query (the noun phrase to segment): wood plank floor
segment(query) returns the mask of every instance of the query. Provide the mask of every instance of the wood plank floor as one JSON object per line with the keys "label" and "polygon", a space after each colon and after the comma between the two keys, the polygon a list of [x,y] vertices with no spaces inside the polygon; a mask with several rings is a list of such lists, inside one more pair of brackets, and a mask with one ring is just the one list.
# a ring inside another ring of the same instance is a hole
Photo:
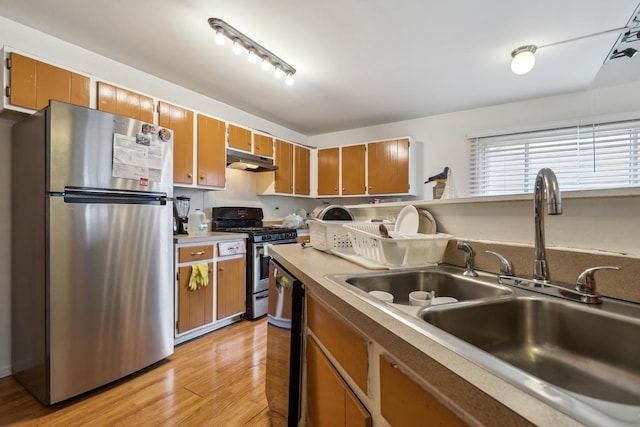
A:
{"label": "wood plank floor", "polygon": [[51,407],[44,407],[12,377],[0,378],[0,426],[219,426],[271,426],[264,389],[267,327],[266,318],[255,322],[245,320],[176,347],[175,353],[166,360],[150,368],[95,391]]}

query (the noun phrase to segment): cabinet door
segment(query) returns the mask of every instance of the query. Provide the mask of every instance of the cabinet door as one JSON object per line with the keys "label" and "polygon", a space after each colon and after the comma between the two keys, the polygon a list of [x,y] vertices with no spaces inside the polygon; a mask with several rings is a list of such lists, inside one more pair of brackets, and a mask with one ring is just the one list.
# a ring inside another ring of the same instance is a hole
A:
{"label": "cabinet door", "polygon": [[342,173],[342,195],[357,195],[366,193],[365,174],[365,164],[366,146],[362,143],[361,145],[347,146],[341,148],[341,153],[342,165],[341,169]]}
{"label": "cabinet door", "polygon": [[174,182],[178,183],[193,184],[193,112],[189,110],[178,107],[165,102],[160,101],[158,104],[159,109],[158,125],[174,130]]}
{"label": "cabinet door", "polygon": [[293,145],[284,141],[276,139],[275,146],[275,157],[274,161],[278,168],[275,172],[275,180],[274,184],[275,192],[280,193],[293,193]]}
{"label": "cabinet door", "polygon": [[323,149],[318,149],[318,195],[339,195],[339,156],[340,152],[338,147],[333,148]]}
{"label": "cabinet door", "polygon": [[239,149],[245,151],[251,152],[251,131],[247,129],[231,124],[229,124],[229,132],[228,143],[229,147]]}
{"label": "cabinet door", "polygon": [[236,258],[234,259],[219,261],[217,264],[217,319],[219,320],[245,311],[245,258]]}
{"label": "cabinet door", "polygon": [[207,286],[194,291],[190,290],[188,286],[192,271],[192,266],[183,266],[178,268],[178,311],[177,330],[179,334],[190,330],[213,322],[213,263],[208,262],[209,278],[209,282]]}
{"label": "cabinet door", "polygon": [[207,186],[224,187],[226,182],[226,159],[225,136],[226,129],[224,122],[204,115],[198,115],[198,154],[197,158],[198,168],[198,184]]}
{"label": "cabinet door", "polygon": [[364,427],[371,426],[371,416],[342,379],[312,338],[307,337],[305,353],[306,357],[307,377],[306,385],[307,389],[307,426],[312,427],[322,427],[326,426],[337,427]]}
{"label": "cabinet door", "polygon": [[154,106],[152,98],[102,82],[98,82],[98,110],[99,110],[132,118],[149,123],[154,123],[153,114]]}
{"label": "cabinet door", "polygon": [[368,144],[368,186],[369,194],[409,193],[409,139],[399,139]]}
{"label": "cabinet door", "polygon": [[296,145],[294,148],[295,158],[295,194],[308,195],[310,194],[310,149]]}
{"label": "cabinet door", "polygon": [[310,295],[307,299],[307,324],[309,328],[355,383],[364,393],[368,393],[368,345],[367,341],[333,312]]}
{"label": "cabinet door", "polygon": [[462,426],[466,425],[459,417],[441,403],[437,399],[400,370],[401,369],[387,357],[380,355],[380,362],[381,415],[393,426],[411,425],[416,427],[423,426]]}
{"label": "cabinet door", "polygon": [[254,154],[269,157],[273,157],[273,137],[265,135],[253,133]]}
{"label": "cabinet door", "polygon": [[11,52],[9,58],[10,67],[9,69],[10,75],[9,79],[10,89],[9,103],[18,106],[38,110],[46,107],[51,99],[82,106],[89,107],[89,78],[73,72]]}

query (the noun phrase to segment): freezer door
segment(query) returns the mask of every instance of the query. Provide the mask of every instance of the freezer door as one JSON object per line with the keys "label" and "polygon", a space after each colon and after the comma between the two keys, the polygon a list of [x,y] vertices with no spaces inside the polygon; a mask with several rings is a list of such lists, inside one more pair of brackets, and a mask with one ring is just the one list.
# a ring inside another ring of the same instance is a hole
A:
{"label": "freezer door", "polygon": [[[46,192],[61,193],[65,186],[80,188],[94,188],[158,192],[172,196],[173,182],[173,131],[162,131],[159,126],[148,125],[136,120],[100,111],[55,101],[51,101],[44,117],[46,127],[48,180]],[[154,142],[146,146],[144,138],[149,138]],[[143,176],[148,175],[146,180],[127,176]],[[114,135],[121,136],[114,142]],[[33,150],[42,149],[34,145]],[[33,142],[23,141],[28,144]]]}
{"label": "freezer door", "polygon": [[63,197],[49,197],[47,229],[49,235],[48,254],[48,323],[50,398],[52,404],[100,386],[150,365],[173,353],[173,318],[172,205],[144,204],[66,203]]}

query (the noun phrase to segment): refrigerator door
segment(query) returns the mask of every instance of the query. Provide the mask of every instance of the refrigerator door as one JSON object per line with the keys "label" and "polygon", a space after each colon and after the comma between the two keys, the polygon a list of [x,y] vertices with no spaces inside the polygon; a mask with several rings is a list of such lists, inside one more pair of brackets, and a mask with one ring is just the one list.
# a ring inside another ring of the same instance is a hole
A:
{"label": "refrigerator door", "polygon": [[154,200],[126,200],[121,203],[104,203],[105,193],[94,196],[77,194],[66,197],[49,196],[47,230],[49,235],[48,254],[48,286],[47,305],[49,312],[47,335],[49,346],[49,403],[55,403],[105,384],[150,365],[173,353],[173,291],[171,203]]}
{"label": "refrigerator door", "polygon": [[165,193],[171,198],[173,189],[173,132],[169,130],[117,115],[55,101],[51,101],[45,115],[47,133],[46,137],[48,162],[47,192],[60,193],[67,186],[79,188],[92,188],[160,192]]}

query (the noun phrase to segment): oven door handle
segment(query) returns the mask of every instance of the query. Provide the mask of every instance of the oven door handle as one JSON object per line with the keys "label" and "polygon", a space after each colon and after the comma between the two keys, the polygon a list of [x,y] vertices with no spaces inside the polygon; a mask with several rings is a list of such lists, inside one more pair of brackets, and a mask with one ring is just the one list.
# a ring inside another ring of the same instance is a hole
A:
{"label": "oven door handle", "polygon": [[257,247],[256,256],[256,258],[264,257],[265,258],[271,258],[268,253],[268,250],[269,244],[264,244],[261,246]]}

